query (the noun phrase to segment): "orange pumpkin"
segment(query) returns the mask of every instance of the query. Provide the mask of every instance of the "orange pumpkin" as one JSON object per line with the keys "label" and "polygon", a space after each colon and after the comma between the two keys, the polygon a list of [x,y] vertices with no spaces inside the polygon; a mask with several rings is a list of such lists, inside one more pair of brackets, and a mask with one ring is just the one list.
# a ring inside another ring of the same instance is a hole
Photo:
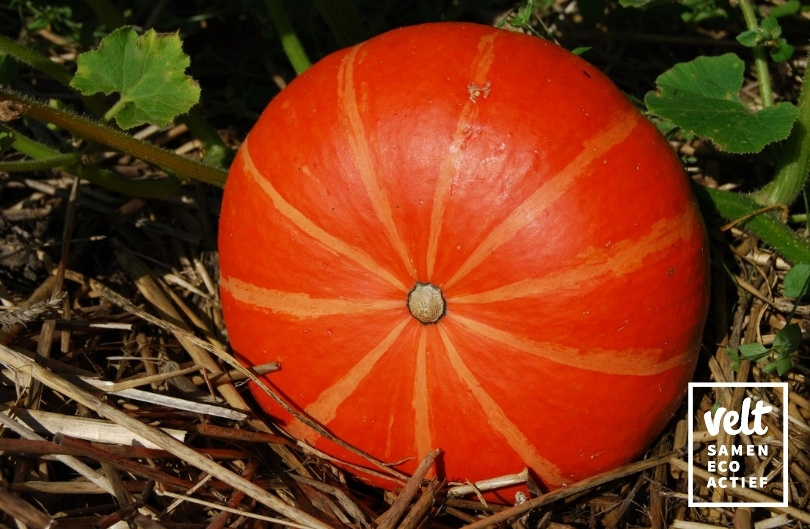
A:
{"label": "orange pumpkin", "polygon": [[[474,24],[436,23],[395,30],[324,58],[283,90],[269,105],[241,147],[227,180],[220,224],[221,298],[233,350],[250,364],[279,361],[282,370],[265,377],[270,386],[296,408],[350,444],[409,473],[430,449],[443,449],[436,471],[449,480],[475,480],[518,472],[527,465],[549,489],[622,465],[640,454],[661,431],[680,402],[694,369],[708,304],[707,241],[683,168],[665,140],[604,75],[578,57],[542,39]],[[293,435],[338,458],[366,467],[369,463],[318,435],[258,390],[256,398]]]}

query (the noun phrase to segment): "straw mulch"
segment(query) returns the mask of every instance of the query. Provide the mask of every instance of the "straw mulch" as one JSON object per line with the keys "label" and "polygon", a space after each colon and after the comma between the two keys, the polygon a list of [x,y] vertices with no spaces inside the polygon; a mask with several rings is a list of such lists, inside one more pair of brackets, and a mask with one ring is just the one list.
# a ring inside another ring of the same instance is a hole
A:
{"label": "straw mulch", "polygon": [[[628,466],[549,494],[539,490],[509,506],[488,504],[473,491],[416,476],[403,488],[390,493],[365,487],[276,428],[270,419],[254,411],[244,381],[245,373],[231,360],[217,299],[216,223],[220,191],[190,183],[168,198],[148,200],[127,198],[77,181],[72,175],[56,172],[2,175],[0,230],[0,318],[0,527],[89,527],[198,528],[295,526],[348,528],[477,527],[491,526],[516,528],[584,527],[735,527],[741,529],[810,526],[810,395],[805,345],[799,350],[794,369],[780,379],[745,360],[734,370],[726,348],[757,341],[768,345],[793,311],[793,320],[809,330],[810,306],[783,297],[781,284],[789,265],[738,230],[707,219],[714,259],[713,302],[696,381],[783,381],[789,384],[788,484],[789,507],[743,509],[687,507],[687,454],[693,452],[697,468],[705,465],[707,443],[743,443],[697,433],[694,446],[688,446],[685,404],[649,452]],[[773,478],[765,490],[745,489],[734,498],[718,498],[703,486],[701,468],[695,469],[695,494],[704,501],[768,501],[781,496],[781,454],[745,458],[746,470]],[[183,127],[153,132],[151,140],[194,156],[201,154]],[[711,153],[689,169],[691,178],[714,184]],[[700,412],[742,394],[708,392],[697,395]],[[107,162],[136,175],[155,171],[124,156]],[[682,153],[700,154],[703,145],[681,144]],[[780,404],[781,393],[766,391],[761,397]],[[780,436],[780,424],[769,424],[769,436]],[[436,454],[425,454],[424,470]]]}
{"label": "straw mulch", "polygon": [[[188,186],[170,199],[146,201],[119,197],[77,182],[69,174],[11,175],[3,181],[2,300],[0,436],[0,506],[7,528],[17,519],[30,527],[124,527],[122,519],[141,527],[256,527],[297,520],[306,526],[397,527],[507,524],[518,528],[559,524],[580,527],[684,527],[692,521],[716,526],[771,527],[810,524],[810,455],[810,405],[804,357],[782,380],[790,383],[789,476],[791,503],[788,508],[743,510],[701,510],[686,507],[686,405],[644,458],[611,474],[531,499],[512,509],[481,503],[474,492],[458,497],[450,484],[416,480],[404,492],[390,493],[365,488],[275,429],[266,417],[251,413],[242,373],[231,364],[217,303],[215,239],[217,192],[202,186]],[[736,381],[775,381],[745,360],[734,372],[725,347],[758,341],[769,345],[794,305],[779,292],[788,265],[733,229],[723,234],[712,227],[716,256],[713,307],[707,339],[695,380]],[[778,484],[781,458],[777,456],[745,461]],[[756,502],[762,494],[780,498],[781,487],[776,485],[737,499]],[[699,401],[702,411],[733,396],[708,393]],[[799,305],[793,319],[807,329],[808,306]],[[711,438],[701,435],[695,448],[698,465]],[[763,398],[778,404],[781,394],[767,392]],[[707,502],[712,499],[705,488],[697,490]],[[770,435],[779,435],[779,425],[770,424]]]}

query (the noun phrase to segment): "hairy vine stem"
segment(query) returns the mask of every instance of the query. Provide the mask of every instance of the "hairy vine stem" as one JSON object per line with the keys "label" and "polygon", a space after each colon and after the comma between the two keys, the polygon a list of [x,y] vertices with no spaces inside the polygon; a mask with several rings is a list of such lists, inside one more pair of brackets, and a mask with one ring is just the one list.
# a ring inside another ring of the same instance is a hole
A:
{"label": "hairy vine stem", "polygon": [[773,179],[758,191],[751,195],[754,199],[765,205],[778,204],[790,205],[798,197],[805,185],[810,171],[810,90],[809,86],[806,73],[798,103],[798,117],[780,155],[780,162]]}
{"label": "hairy vine stem", "polygon": [[720,190],[701,186],[695,186],[694,190],[703,211],[714,211],[722,217],[731,220],[739,220],[737,225],[755,236],[774,249],[787,260],[794,263],[810,263],[810,242],[800,236],[770,211],[764,211],[762,205],[748,196],[741,193]]}
{"label": "hairy vine stem", "polygon": [[164,197],[180,187],[180,181],[172,176],[159,179],[136,180],[127,178],[101,168],[96,165],[83,163],[81,155],[79,152],[64,154],[29,138],[5,126],[0,123],[0,132],[11,137],[11,148],[33,159],[28,160],[0,163],[0,170],[6,171],[21,170],[36,170],[50,168],[56,168],[100,186],[129,196],[145,198]]}
{"label": "hairy vine stem", "polygon": [[0,89],[0,101],[8,101],[16,103],[16,110],[23,115],[50,123],[88,140],[128,153],[142,160],[160,167],[174,175],[185,178],[191,178],[222,187],[227,177],[227,172],[223,169],[206,165],[137,139],[129,134],[84,117],[59,110],[27,97],[4,89]]}
{"label": "hairy vine stem", "polygon": [[[753,47],[753,53],[757,74],[762,105],[765,108],[773,106],[774,100],[771,84],[771,79],[768,67],[768,61],[765,48],[761,45],[757,45]],[[750,0],[739,0],[739,6],[742,12],[748,30],[752,31],[756,31],[760,29],[756,14],[753,6]]]}
{"label": "hairy vine stem", "polygon": [[279,36],[284,52],[298,75],[302,73],[312,65],[301,43],[290,22],[286,11],[281,0],[265,0],[265,5],[274,26]]}

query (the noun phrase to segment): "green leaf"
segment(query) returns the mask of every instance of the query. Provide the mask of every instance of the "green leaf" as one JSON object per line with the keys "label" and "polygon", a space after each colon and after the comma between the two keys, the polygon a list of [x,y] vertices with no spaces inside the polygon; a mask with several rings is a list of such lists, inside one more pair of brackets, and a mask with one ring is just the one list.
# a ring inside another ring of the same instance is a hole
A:
{"label": "green leaf", "polygon": [[634,7],[638,8],[654,2],[657,0],[620,0],[619,3],[622,7]]}
{"label": "green leaf", "polygon": [[741,359],[739,353],[734,349],[730,347],[726,347],[726,352],[727,356],[733,360],[732,366],[732,370],[736,372],[739,370],[740,364]]}
{"label": "green leaf", "polygon": [[785,276],[783,283],[785,296],[792,298],[800,298],[807,293],[808,285],[808,280],[810,280],[810,264],[800,263],[793,266],[789,272]]}
{"label": "green leaf", "polygon": [[792,357],[782,357],[775,362],[778,375],[781,376],[791,370],[793,366]]}
{"label": "green leaf", "polygon": [[727,18],[728,14],[724,9],[718,6],[716,0],[680,0],[679,3],[686,9],[681,14],[681,19],[685,22],[691,24],[698,24],[705,21],[720,18]]}
{"label": "green leaf", "polygon": [[802,332],[800,326],[795,323],[790,323],[778,332],[775,337],[771,348],[781,356],[788,356],[798,350],[802,339]]}
{"label": "green leaf", "polygon": [[798,0],[790,0],[780,5],[773,5],[769,11],[769,15],[778,18],[795,15],[801,8],[801,2]]}
{"label": "green leaf", "polygon": [[0,154],[2,154],[8,149],[9,149],[14,142],[15,139],[13,134],[0,130]]}
{"label": "green leaf", "polygon": [[628,8],[643,8],[649,6],[668,5],[674,2],[671,0],[619,0],[619,4],[623,7]]}
{"label": "green leaf", "polygon": [[737,36],[736,39],[740,44],[746,47],[752,48],[758,44],[759,44],[760,32],[753,30],[747,30]]}
{"label": "green leaf", "polygon": [[518,8],[516,12],[509,17],[509,24],[514,27],[519,28],[525,27],[529,25],[534,12],[534,0],[528,0],[525,5]]}
{"label": "green leaf", "polygon": [[762,20],[758,29],[745,31],[737,36],[736,40],[744,46],[751,48],[758,46],[768,47],[772,59],[776,62],[783,62],[788,60],[792,55],[794,51],[794,47],[787,43],[785,39],[781,37],[782,33],[782,29],[776,17],[772,15]]}
{"label": "green leaf", "polygon": [[771,49],[770,54],[773,61],[778,63],[787,61],[792,56],[795,49],[792,45],[788,44],[786,40],[781,37]]}
{"label": "green leaf", "polygon": [[770,351],[760,343],[757,342],[746,344],[739,346],[740,353],[747,359],[756,362],[766,357],[770,354]]}
{"label": "green leaf", "polygon": [[119,93],[120,98],[108,114],[107,119],[114,117],[120,126],[125,129],[147,123],[163,126],[169,124],[177,116],[186,112],[199,100],[200,90],[196,83],[184,73],[191,60],[183,53],[179,34],[158,34],[153,29],[139,37],[135,31],[127,26],[113,32],[103,40],[97,50],[81,54],[78,59],[78,69],[70,84],[84,94],[89,95],[101,92],[105,94]]}
{"label": "green leaf", "polygon": [[786,102],[755,112],[751,111],[740,99],[739,94],[743,82],[744,62],[734,54],[729,53],[718,57],[700,57],[688,63],[681,63],[659,76],[656,82],[659,90],[646,94],[645,103],[651,112],[662,118],[673,122],[686,131],[712,140],[719,149],[735,153],[749,153],[761,151],[766,144],[785,139],[789,134],[797,114],[796,107]]}
{"label": "green leaf", "polygon": [[781,28],[777,19],[773,16],[767,16],[760,21],[760,26],[763,32],[770,38],[776,38],[781,36]]}

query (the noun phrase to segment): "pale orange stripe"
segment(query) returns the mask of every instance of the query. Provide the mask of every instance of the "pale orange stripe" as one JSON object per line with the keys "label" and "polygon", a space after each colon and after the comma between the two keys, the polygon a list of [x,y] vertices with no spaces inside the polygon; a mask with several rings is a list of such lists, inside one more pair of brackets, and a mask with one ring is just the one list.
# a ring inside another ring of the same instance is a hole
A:
{"label": "pale orange stripe", "polygon": [[243,160],[246,173],[261,190],[269,197],[277,211],[293,223],[297,228],[317,241],[327,249],[333,253],[347,257],[365,269],[389,283],[399,290],[406,292],[410,289],[400,281],[391,273],[378,263],[369,255],[360,249],[352,246],[332,235],[317,225],[284,199],[267,179],[263,178],[254,163],[250,154],[249,140],[246,140],[239,152]]}
{"label": "pale orange stripe", "polygon": [[416,355],[416,371],[414,385],[413,408],[415,412],[415,432],[416,454],[425,454],[433,449],[432,436],[432,431],[429,418],[429,403],[427,375],[427,327],[422,325],[420,329],[420,335]]}
{"label": "pale orange stripe", "polygon": [[510,421],[503,410],[486,391],[481,385],[463,361],[451,340],[442,326],[438,326],[439,331],[447,352],[448,358],[457,375],[462,380],[478,403],[492,430],[501,434],[509,445],[540,478],[547,483],[561,483],[563,479],[559,468],[540,455],[532,443],[514,423]]}
{"label": "pale orange stripe", "polygon": [[286,315],[300,319],[314,319],[326,316],[339,315],[359,315],[390,310],[403,309],[405,305],[404,301],[390,300],[336,299],[324,299],[312,298],[304,293],[282,291],[263,288],[234,277],[221,277],[221,288],[239,301],[263,310]]}
{"label": "pale orange stripe", "polygon": [[408,323],[411,317],[407,315],[378,345],[373,348],[333,385],[322,392],[318,398],[305,409],[306,413],[322,424],[327,426],[337,416],[337,410],[347,398],[354,394],[359,385],[369,374],[377,363],[396,341]]}
{"label": "pale orange stripe", "polygon": [[561,271],[538,278],[526,279],[484,292],[447,298],[448,303],[457,304],[469,304],[499,302],[514,299],[539,297],[559,294],[568,291],[581,291],[586,284],[589,290],[598,289],[598,281],[632,273],[642,267],[644,258],[667,248],[681,240],[689,238],[694,232],[699,222],[694,212],[690,209],[677,218],[662,220],[653,225],[649,233],[638,239],[629,239],[613,243],[609,249],[590,248],[574,258]]}
{"label": "pale orange stripe", "polygon": [[338,72],[338,92],[337,97],[342,109],[339,119],[354,156],[354,162],[376,215],[391,242],[412,279],[416,280],[416,270],[408,251],[397,229],[388,197],[384,193],[379,184],[369,147],[362,118],[358,105],[358,95],[355,88],[353,67],[358,53],[362,46],[356,46],[341,61]]}
{"label": "pale orange stripe", "polygon": [[[667,371],[690,361],[692,355],[691,351],[655,364],[651,359],[660,356],[661,349],[630,349],[618,351],[593,348],[586,351],[550,342],[536,342],[525,337],[501,330],[457,314],[452,314],[453,321],[470,331],[493,341],[526,353],[560,364],[584,370],[614,375],[651,376]],[[451,317],[450,313],[445,317]]]}
{"label": "pale orange stripe", "polygon": [[[427,278],[432,277],[438,252],[440,235],[452,181],[457,173],[457,161],[462,151],[462,146],[467,137],[470,124],[477,119],[479,112],[479,105],[476,101],[483,102],[484,98],[480,97],[473,101],[468,98],[461,112],[448,153],[440,170],[435,192],[432,210],[427,255]],[[478,46],[479,53],[472,63],[472,84],[483,87],[487,82],[487,76],[494,60],[494,41],[499,33],[495,32],[482,38]]]}
{"label": "pale orange stripe", "polygon": [[579,178],[589,173],[585,170],[611,149],[626,139],[642,118],[634,112],[621,112],[613,116],[613,121],[605,130],[595,134],[593,138],[583,146],[582,153],[573,160],[562,170],[540,186],[535,192],[514,210],[510,214],[506,219],[494,228],[448,281],[443,284],[442,288],[447,289],[471,272],[495,250],[508,242],[522,229],[534,220],[539,214],[569,191],[576,183]]}

